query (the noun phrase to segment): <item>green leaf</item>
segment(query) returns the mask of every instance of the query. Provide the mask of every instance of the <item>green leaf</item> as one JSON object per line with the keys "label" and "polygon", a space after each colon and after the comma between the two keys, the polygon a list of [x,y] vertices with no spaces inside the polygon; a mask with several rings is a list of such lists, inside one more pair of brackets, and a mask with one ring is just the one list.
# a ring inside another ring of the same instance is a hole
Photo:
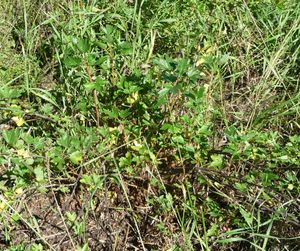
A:
{"label": "green leaf", "polygon": [[161,130],[168,130],[173,126],[170,124],[166,123],[161,126]]}
{"label": "green leaf", "polygon": [[94,87],[96,87],[94,82],[87,82],[84,86],[84,89],[85,87],[86,91],[88,91],[88,92],[93,90],[97,88]]}
{"label": "green leaf", "polygon": [[78,246],[76,247],[76,251],[88,251],[89,249],[88,250],[88,245],[86,242],[86,245],[85,243],[83,247]]}
{"label": "green leaf", "polygon": [[89,66],[92,66],[96,64],[97,62],[96,56],[91,54],[89,56],[88,54],[87,61]]}
{"label": "green leaf", "polygon": [[17,143],[17,139],[18,140],[20,135],[20,131],[18,130],[6,130],[2,132],[3,137],[4,139],[9,145],[13,146]]}
{"label": "green leaf", "polygon": [[215,167],[218,168],[222,167],[223,163],[223,155],[219,155],[221,154],[217,155],[216,154],[211,156],[212,162],[210,164],[211,167]]}
{"label": "green leaf", "polygon": [[170,91],[170,88],[168,87],[164,87],[166,88],[161,89],[158,93],[160,97],[163,96],[167,95]]}
{"label": "green leaf", "polygon": [[9,88],[5,87],[1,87],[0,94],[0,98],[8,99],[11,98],[17,98],[21,96],[24,91],[23,89],[19,88],[20,89],[15,89],[11,87]]}
{"label": "green leaf", "polygon": [[35,168],[34,171],[35,176],[36,180],[36,181],[40,182],[44,180],[44,172],[42,168],[42,167],[39,166]]}
{"label": "green leaf", "polygon": [[68,67],[72,67],[79,66],[81,63],[81,59],[78,57],[66,57],[63,62],[64,62],[64,64]]}
{"label": "green leaf", "polygon": [[100,48],[102,49],[106,49],[107,48],[107,44],[105,43],[99,42],[101,41],[96,41],[94,44]]}
{"label": "green leaf", "polygon": [[93,184],[93,180],[91,175],[83,175],[81,179],[80,178],[80,183],[91,186]]}
{"label": "green leaf", "polygon": [[89,41],[86,39],[84,39],[80,38],[79,40],[78,38],[78,42],[77,45],[79,49],[82,53],[84,53],[88,52],[90,48]]}
{"label": "green leaf", "polygon": [[239,210],[241,214],[245,220],[249,227],[252,227],[253,220],[253,216],[248,212],[242,208],[240,206]]}
{"label": "green leaf", "polygon": [[77,164],[78,164],[83,160],[83,156],[81,152],[80,151],[76,151],[72,153],[71,153],[69,157],[72,162],[72,163]]}
{"label": "green leaf", "polygon": [[278,177],[275,173],[269,172],[263,172],[265,173],[261,173],[260,176],[262,180],[262,184],[265,186],[271,185],[274,180],[278,179]]}
{"label": "green leaf", "polygon": [[202,76],[203,78],[203,74],[205,77],[205,74],[201,72],[200,72],[196,69],[192,68],[188,70],[187,75],[191,81],[195,82]]}
{"label": "green leaf", "polygon": [[218,231],[218,225],[214,223],[213,223],[211,227],[209,228],[207,232],[207,236],[216,236],[216,235]]}
{"label": "green leaf", "polygon": [[117,108],[113,107],[111,110],[105,109],[103,109],[103,112],[108,115],[110,119],[114,119],[118,117],[119,115],[119,110]]}
{"label": "green leaf", "polygon": [[68,219],[71,223],[75,222],[77,216],[75,212],[66,212],[66,215]]}
{"label": "green leaf", "polygon": [[20,215],[16,212],[17,213],[13,213],[11,216],[11,218],[14,222],[18,222],[20,219],[21,218]]}
{"label": "green leaf", "polygon": [[166,19],[160,20],[161,23],[173,23],[177,21],[179,19],[173,18],[168,18]]}
{"label": "green leaf", "polygon": [[230,58],[229,54],[226,54],[222,55],[219,59],[219,63],[218,61],[219,65],[223,65],[227,63],[228,62]]}
{"label": "green leaf", "polygon": [[46,101],[50,103],[59,109],[60,109],[60,107],[57,103],[55,99],[52,94],[48,91],[40,88],[32,88],[30,89],[31,93],[32,93],[37,96]]}
{"label": "green leaf", "polygon": [[122,110],[119,112],[119,116],[123,119],[129,116],[131,113],[129,110]]}
{"label": "green leaf", "polygon": [[245,183],[237,183],[234,185],[235,187],[236,188],[240,191],[242,192],[246,192],[247,190],[247,184]]}
{"label": "green leaf", "polygon": [[189,66],[188,61],[187,59],[183,58],[179,60],[178,59],[178,64],[177,69],[178,67],[179,74],[181,74],[181,75],[187,72]]}
{"label": "green leaf", "polygon": [[194,92],[194,94],[197,98],[198,99],[200,100],[201,99],[204,97],[205,89],[206,88],[202,87],[200,89]]}
{"label": "green leaf", "polygon": [[240,242],[245,241],[247,240],[239,237],[233,237],[231,238],[223,239],[215,241],[218,243],[222,243],[225,244],[235,242]]}
{"label": "green leaf", "polygon": [[124,42],[119,45],[121,54],[124,55],[131,55],[133,51],[133,49],[131,43],[127,42]]}
{"label": "green leaf", "polygon": [[195,148],[191,145],[187,145],[185,148],[186,151],[193,153],[195,152]]}
{"label": "green leaf", "polygon": [[102,77],[97,77],[96,81],[95,82],[95,89],[100,92],[102,92],[107,84],[108,84],[108,81],[101,78]]}
{"label": "green leaf", "polygon": [[183,137],[179,135],[180,136],[176,136],[172,137],[172,141],[175,143],[184,144],[185,142],[184,138]]}
{"label": "green leaf", "polygon": [[167,60],[160,58],[161,59],[156,59],[154,60],[154,64],[158,66],[161,70],[171,70],[172,68],[170,64]]}

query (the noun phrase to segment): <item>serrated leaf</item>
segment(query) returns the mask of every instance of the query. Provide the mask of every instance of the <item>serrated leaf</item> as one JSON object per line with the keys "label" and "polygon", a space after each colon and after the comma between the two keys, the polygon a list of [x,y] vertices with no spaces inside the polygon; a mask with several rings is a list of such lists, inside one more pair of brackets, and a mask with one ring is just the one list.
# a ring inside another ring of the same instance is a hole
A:
{"label": "serrated leaf", "polygon": [[64,62],[64,64],[68,67],[72,67],[79,66],[81,63],[81,59],[77,57],[66,57],[63,62]]}
{"label": "serrated leaf", "polygon": [[172,68],[170,64],[167,60],[161,58],[159,59],[155,59],[154,62],[155,65],[160,66],[158,67],[162,70],[171,70]]}
{"label": "serrated leaf", "polygon": [[80,38],[79,40],[78,38],[78,42],[77,45],[79,49],[82,53],[84,53],[88,52],[90,47],[89,42],[87,39],[84,39]]}

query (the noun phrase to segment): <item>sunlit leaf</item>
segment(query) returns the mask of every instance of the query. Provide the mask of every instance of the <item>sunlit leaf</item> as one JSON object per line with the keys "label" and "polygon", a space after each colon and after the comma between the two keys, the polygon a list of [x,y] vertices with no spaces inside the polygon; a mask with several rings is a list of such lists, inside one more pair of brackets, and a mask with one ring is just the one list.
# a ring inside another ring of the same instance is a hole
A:
{"label": "sunlit leaf", "polygon": [[78,164],[83,160],[83,156],[81,152],[80,151],[76,151],[70,154],[70,160],[73,162],[71,163]]}

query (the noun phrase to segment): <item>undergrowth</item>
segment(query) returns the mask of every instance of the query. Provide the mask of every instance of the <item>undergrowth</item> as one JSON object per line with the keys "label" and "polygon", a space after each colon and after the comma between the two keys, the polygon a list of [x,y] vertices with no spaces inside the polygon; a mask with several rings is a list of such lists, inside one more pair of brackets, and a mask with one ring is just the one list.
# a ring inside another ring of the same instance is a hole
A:
{"label": "undergrowth", "polygon": [[215,1],[177,0],[106,1],[28,0],[2,0],[0,4],[0,174],[1,250],[239,250],[299,250],[299,169],[300,161],[299,110],[300,6],[298,1],[253,0]]}

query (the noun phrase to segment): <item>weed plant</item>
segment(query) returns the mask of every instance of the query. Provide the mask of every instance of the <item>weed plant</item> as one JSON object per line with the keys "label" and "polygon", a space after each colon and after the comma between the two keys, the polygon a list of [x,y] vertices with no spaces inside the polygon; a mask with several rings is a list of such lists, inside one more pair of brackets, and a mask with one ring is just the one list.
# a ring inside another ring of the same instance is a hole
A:
{"label": "weed plant", "polygon": [[78,0],[74,1],[60,0],[2,0],[0,5],[0,227],[2,234],[0,241],[1,250],[206,250],[299,250],[299,200],[300,130],[299,113],[300,4],[295,0],[229,0],[179,0],[175,1],[161,0]]}

